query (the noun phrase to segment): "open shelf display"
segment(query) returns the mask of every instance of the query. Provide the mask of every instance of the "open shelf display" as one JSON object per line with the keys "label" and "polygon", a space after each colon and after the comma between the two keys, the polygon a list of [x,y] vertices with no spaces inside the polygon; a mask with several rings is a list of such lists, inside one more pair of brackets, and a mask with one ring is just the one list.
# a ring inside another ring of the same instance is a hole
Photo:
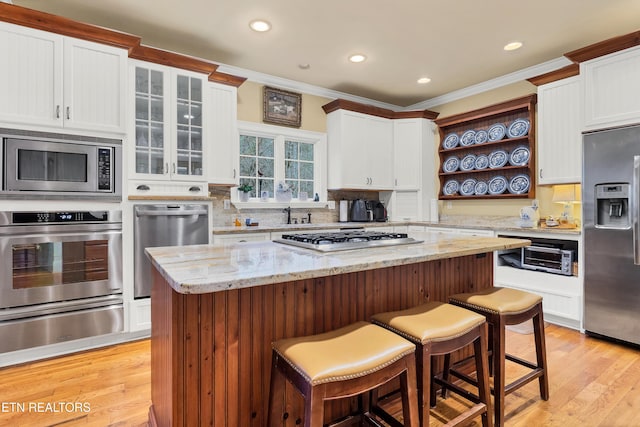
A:
{"label": "open shelf display", "polygon": [[[439,172],[440,186],[439,199],[530,198],[535,198],[535,106],[537,99],[536,93],[525,97],[515,99],[476,110],[435,120],[440,132],[440,142],[438,150],[440,159]],[[457,136],[458,143],[453,143]],[[474,140],[479,135],[478,142]],[[503,131],[505,136],[500,137]]]}

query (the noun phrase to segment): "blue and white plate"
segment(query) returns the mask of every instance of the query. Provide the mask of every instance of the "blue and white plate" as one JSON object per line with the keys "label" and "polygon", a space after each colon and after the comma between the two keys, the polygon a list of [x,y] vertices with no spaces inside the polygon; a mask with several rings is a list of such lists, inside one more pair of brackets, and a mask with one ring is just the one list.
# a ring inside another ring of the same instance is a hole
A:
{"label": "blue and white plate", "polygon": [[445,183],[445,184],[443,188],[443,194],[449,196],[447,195],[452,195],[457,193],[459,189],[459,185],[458,181],[454,180],[450,180]]}
{"label": "blue and white plate", "polygon": [[460,138],[460,145],[465,146],[469,146],[475,144],[475,135],[477,133],[473,130],[468,130],[464,132]]}
{"label": "blue and white plate", "polygon": [[506,178],[502,176],[495,176],[489,181],[488,186],[488,193],[492,195],[496,195],[501,194],[505,192],[508,186]]}
{"label": "blue and white plate", "polygon": [[520,146],[515,149],[510,153],[509,160],[509,164],[513,166],[523,166],[527,164],[529,160],[530,156],[530,152],[528,148],[524,146]]}
{"label": "blue and white plate", "polygon": [[488,184],[484,181],[478,181],[475,186],[474,190],[476,195],[484,195],[487,193],[488,189]]}
{"label": "blue and white plate", "polygon": [[444,139],[442,145],[444,149],[450,149],[454,148],[458,145],[459,141],[459,136],[455,133],[449,133]]}
{"label": "blue and white plate", "polygon": [[449,173],[454,172],[459,168],[460,163],[459,158],[455,156],[450,156],[452,157],[447,158],[443,164],[443,170],[445,173]]}
{"label": "blue and white plate", "polygon": [[468,178],[463,181],[460,187],[459,193],[463,196],[470,196],[474,194],[475,192],[475,186],[477,182],[476,180],[472,178]]}
{"label": "blue and white plate", "polygon": [[469,171],[474,169],[475,167],[476,156],[473,154],[469,154],[462,158],[460,165],[460,169],[463,171]]}
{"label": "blue and white plate", "polygon": [[489,168],[499,168],[504,166],[507,162],[509,157],[506,151],[502,150],[496,150],[489,154],[488,158],[489,160]]}
{"label": "blue and white plate", "polygon": [[529,191],[530,185],[530,181],[528,176],[524,175],[517,175],[512,178],[509,183],[509,192],[513,194],[523,194]]}
{"label": "blue and white plate", "polygon": [[488,136],[488,140],[492,142],[494,141],[498,141],[504,138],[506,134],[506,130],[507,130],[505,125],[501,123],[497,123],[493,125],[487,130]]}
{"label": "blue and white plate", "polygon": [[526,136],[528,133],[530,125],[529,121],[524,119],[517,119],[513,122],[512,122],[507,131],[507,136],[510,138],[516,138]]}
{"label": "blue and white plate", "polygon": [[488,132],[484,130],[477,130],[475,136],[475,144],[480,144],[484,143],[488,141]]}
{"label": "blue and white plate", "polygon": [[482,170],[482,169],[486,169],[489,165],[489,159],[487,155],[481,154],[476,157],[475,164],[475,169]]}

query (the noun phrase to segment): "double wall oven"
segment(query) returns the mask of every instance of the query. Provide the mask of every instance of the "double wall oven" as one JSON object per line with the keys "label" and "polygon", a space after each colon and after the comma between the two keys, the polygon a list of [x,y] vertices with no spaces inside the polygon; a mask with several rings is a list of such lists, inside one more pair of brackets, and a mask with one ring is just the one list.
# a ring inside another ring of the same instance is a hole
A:
{"label": "double wall oven", "polygon": [[122,225],[121,210],[106,211],[0,212],[0,338],[0,353],[93,336],[123,331],[122,266]]}

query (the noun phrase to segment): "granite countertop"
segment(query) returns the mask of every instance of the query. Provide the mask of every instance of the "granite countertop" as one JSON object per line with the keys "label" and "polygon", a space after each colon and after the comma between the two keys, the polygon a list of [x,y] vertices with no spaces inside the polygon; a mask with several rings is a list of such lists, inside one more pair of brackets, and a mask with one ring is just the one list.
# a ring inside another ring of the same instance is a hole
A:
{"label": "granite countertop", "polygon": [[457,215],[442,217],[439,222],[417,221],[373,222],[341,222],[310,224],[279,224],[252,226],[225,226],[213,227],[213,234],[230,234],[254,232],[309,231],[313,230],[364,227],[368,228],[412,225],[438,228],[462,228],[499,231],[512,231],[537,233],[553,233],[577,235],[581,232],[580,228],[539,227],[533,228],[526,228],[518,226],[518,218],[503,216],[468,216]]}
{"label": "granite countertop", "polygon": [[523,239],[484,237],[415,232],[411,236],[424,242],[415,244],[324,253],[267,241],[261,242],[246,242],[229,245],[202,245],[179,247],[147,248],[146,251],[152,262],[175,291],[186,294],[207,293],[305,279],[435,260],[527,246],[531,242]]}

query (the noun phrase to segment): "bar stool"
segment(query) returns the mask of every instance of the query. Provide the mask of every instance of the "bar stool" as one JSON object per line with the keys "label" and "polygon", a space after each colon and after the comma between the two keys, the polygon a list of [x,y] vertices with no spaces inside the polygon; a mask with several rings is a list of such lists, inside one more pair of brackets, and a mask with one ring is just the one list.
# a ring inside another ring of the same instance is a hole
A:
{"label": "bar stool", "polygon": [[[397,377],[400,377],[404,425],[395,420],[395,425],[418,427],[415,362],[415,345],[390,331],[367,322],[358,322],[330,332],[311,336],[283,339],[273,343],[268,422],[269,426],[282,425],[285,384],[285,380],[290,381],[305,399],[305,427],[322,427],[324,420],[324,401],[359,395],[378,387]],[[371,417],[360,407],[360,417]]]}
{"label": "bar stool", "polygon": [[[450,389],[475,404],[446,424],[452,426],[464,423],[481,414],[483,427],[492,427],[491,404],[487,354],[487,325],[484,317],[471,311],[442,302],[430,302],[425,304],[405,310],[377,314],[372,317],[372,322],[395,332],[413,342],[416,346],[417,375],[418,385],[418,403],[421,426],[428,427],[430,406],[435,406],[435,396],[431,383],[432,379],[442,387],[443,392]],[[446,380],[444,374],[442,378],[432,377],[431,357],[450,353],[465,347],[473,342],[476,365],[478,396]]]}
{"label": "bar stool", "polygon": [[[492,390],[494,397],[495,425],[499,427],[504,425],[504,404],[505,396],[537,378],[539,382],[540,397],[546,401],[549,397],[549,391],[542,305],[542,297],[531,293],[509,288],[495,287],[472,293],[463,293],[450,296],[448,302],[474,311],[485,316],[490,327],[490,343],[492,347],[490,368],[494,376],[494,386]],[[505,352],[505,336],[506,326],[518,324],[533,319],[535,344],[536,348],[536,364]],[[529,368],[529,372],[505,386],[505,360],[509,360],[523,366]]]}

